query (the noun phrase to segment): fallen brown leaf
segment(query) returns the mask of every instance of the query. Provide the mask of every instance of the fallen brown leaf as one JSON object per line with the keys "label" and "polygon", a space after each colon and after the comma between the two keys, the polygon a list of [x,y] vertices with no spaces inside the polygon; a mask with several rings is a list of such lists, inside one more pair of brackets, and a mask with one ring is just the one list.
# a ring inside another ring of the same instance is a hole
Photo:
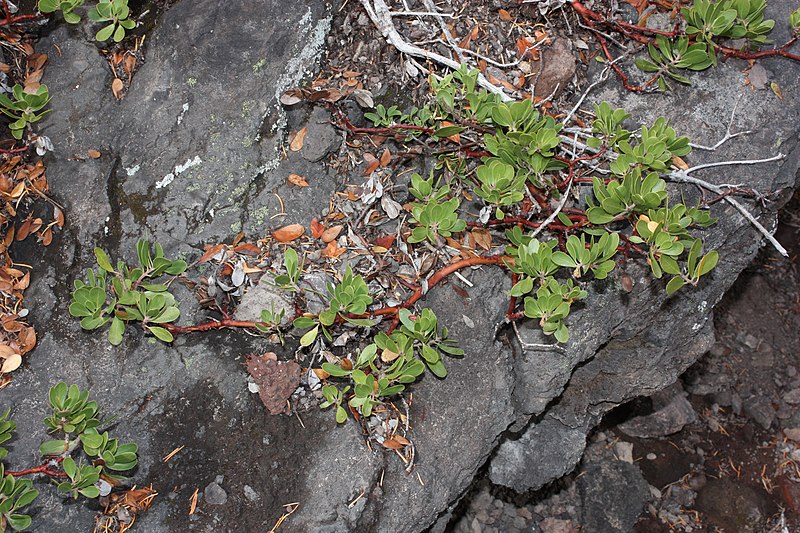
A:
{"label": "fallen brown leaf", "polygon": [[124,96],[123,93],[124,88],[124,84],[122,80],[116,77],[112,83],[111,89],[113,94],[117,100],[122,100]]}
{"label": "fallen brown leaf", "polygon": [[317,239],[321,237],[325,230],[325,225],[319,222],[319,221],[316,217],[311,220],[310,227],[311,233],[313,238]]}
{"label": "fallen brown leaf", "polygon": [[296,152],[302,149],[304,141],[305,136],[307,132],[307,127],[304,127],[296,133],[294,137],[290,143],[290,151]]}
{"label": "fallen brown leaf", "polygon": [[290,242],[298,238],[304,234],[305,228],[300,224],[290,224],[272,232],[272,236],[279,242],[283,243]]}
{"label": "fallen brown leaf", "polygon": [[340,248],[335,240],[329,242],[324,250],[322,251],[321,256],[327,258],[338,258],[346,249],[344,248]]}
{"label": "fallen brown leaf", "polygon": [[101,157],[101,152],[95,149],[88,149],[87,151],[87,155],[92,159],[97,159]]}
{"label": "fallen brown leaf", "polygon": [[511,21],[514,19],[513,18],[508,11],[504,9],[499,9],[498,13],[500,20],[507,22]]}
{"label": "fallen brown leaf", "polygon": [[320,238],[323,242],[328,243],[332,241],[337,238],[343,229],[343,225],[337,225],[331,227],[327,229],[322,233]]}
{"label": "fallen brown leaf", "polygon": [[382,153],[379,161],[381,167],[385,167],[388,166],[391,161],[392,157],[391,154],[388,149],[384,149],[383,153]]}
{"label": "fallen brown leaf", "polygon": [[365,152],[363,155],[364,161],[368,164],[363,173],[364,176],[367,176],[371,174],[380,166],[380,162],[375,156],[368,152]]}
{"label": "fallen brown leaf", "polygon": [[288,177],[288,182],[293,185],[300,187],[308,187],[308,183],[305,177],[294,173],[290,173]]}

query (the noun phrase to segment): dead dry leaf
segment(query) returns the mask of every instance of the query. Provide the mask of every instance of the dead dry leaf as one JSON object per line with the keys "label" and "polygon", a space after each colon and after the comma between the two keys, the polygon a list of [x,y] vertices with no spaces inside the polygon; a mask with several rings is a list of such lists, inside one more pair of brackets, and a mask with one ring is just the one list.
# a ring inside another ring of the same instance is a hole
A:
{"label": "dead dry leaf", "polygon": [[380,164],[381,167],[385,167],[388,166],[391,161],[392,157],[387,147],[383,152],[379,160]]}
{"label": "dead dry leaf", "polygon": [[363,153],[363,158],[367,165],[363,173],[364,176],[367,176],[373,173],[380,165],[380,161],[372,154],[368,152]]}
{"label": "dead dry leaf", "polygon": [[321,256],[327,258],[338,258],[346,249],[344,248],[340,248],[335,240],[329,242],[325,249],[322,251]]}
{"label": "dead dry leaf", "polygon": [[290,242],[298,238],[304,234],[305,228],[300,224],[290,224],[272,232],[272,236],[279,242],[283,243]]}
{"label": "dead dry leaf", "polygon": [[294,173],[290,173],[288,177],[288,182],[293,185],[300,187],[308,187],[309,185],[305,177]]}
{"label": "dead dry leaf", "polygon": [[487,229],[483,228],[476,228],[471,231],[471,236],[475,239],[475,243],[480,247],[487,251],[491,249],[492,244],[492,240],[491,233]]}
{"label": "dead dry leaf", "polygon": [[20,354],[16,353],[10,356],[4,360],[1,368],[0,366],[0,372],[4,373],[8,373],[13,371],[17,369],[21,365],[22,359]]}
{"label": "dead dry leaf", "polygon": [[302,149],[304,141],[305,136],[307,132],[307,127],[304,127],[296,133],[294,137],[290,143],[290,151],[296,152]]}
{"label": "dead dry leaf", "polygon": [[294,361],[274,361],[274,354],[266,354],[262,356],[249,356],[246,361],[246,369],[259,388],[259,396],[269,413],[274,415],[283,413],[286,409],[286,403],[300,383],[301,373],[301,367]]}
{"label": "dead dry leaf", "polygon": [[327,229],[322,233],[320,237],[323,242],[328,243],[332,241],[338,237],[343,229],[343,225],[336,225]]}
{"label": "dead dry leaf", "polygon": [[313,238],[317,239],[321,237],[325,230],[325,225],[319,222],[317,218],[313,218],[311,221],[310,226],[311,233]]}
{"label": "dead dry leaf", "polygon": [[499,9],[498,13],[500,20],[507,22],[511,21],[514,19],[513,18],[508,11],[504,9]]}
{"label": "dead dry leaf", "polygon": [[112,83],[111,89],[113,94],[117,100],[122,100],[124,96],[123,93],[124,88],[124,84],[122,80],[116,77]]}
{"label": "dead dry leaf", "polygon": [[88,149],[87,151],[87,155],[92,159],[97,159],[101,157],[101,152],[95,149]]}

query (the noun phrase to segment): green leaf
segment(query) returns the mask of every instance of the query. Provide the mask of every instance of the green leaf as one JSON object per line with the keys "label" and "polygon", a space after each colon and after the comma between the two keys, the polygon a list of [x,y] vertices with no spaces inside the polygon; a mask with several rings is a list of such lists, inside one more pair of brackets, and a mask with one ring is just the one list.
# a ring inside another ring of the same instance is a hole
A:
{"label": "green leaf", "polygon": [[680,268],[677,262],[673,257],[666,255],[662,255],[660,259],[660,265],[663,271],[669,274],[680,276],[681,272]]}
{"label": "green leaf", "polygon": [[370,327],[375,325],[375,321],[370,319],[364,319],[352,318],[344,317],[347,322],[356,325],[364,327]]}
{"label": "green leaf", "polygon": [[697,270],[695,277],[699,278],[714,269],[718,262],[719,256],[718,251],[712,250],[705,255],[700,261],[698,265]]}
{"label": "green leaf", "polygon": [[62,467],[69,478],[74,480],[77,472],[77,467],[75,461],[70,457],[66,457],[62,463]]}
{"label": "green leaf", "polygon": [[428,367],[431,372],[435,375],[440,378],[445,378],[447,374],[447,371],[440,357],[436,362],[432,363],[426,361]]}
{"label": "green leaf", "polygon": [[347,413],[345,409],[340,405],[341,406],[337,406],[336,413],[336,419],[337,423],[341,424],[345,422],[347,419]]}
{"label": "green leaf", "polygon": [[112,266],[109,258],[105,251],[99,247],[95,247],[94,251],[97,263],[101,268],[107,272],[111,273],[115,272]]}
{"label": "green leaf", "polygon": [[670,295],[674,293],[686,284],[686,282],[683,278],[679,277],[674,277],[667,283],[666,290],[667,294]]}
{"label": "green leaf", "polygon": [[164,328],[160,327],[149,326],[147,329],[152,333],[155,337],[164,342],[169,343],[173,342],[174,337],[171,332]]}
{"label": "green leaf", "polygon": [[97,32],[95,37],[96,41],[100,42],[104,42],[108,40],[112,35],[114,31],[114,24],[112,23],[103,28]]}
{"label": "green leaf", "polygon": [[659,70],[659,66],[649,61],[642,59],[636,59],[635,62],[636,67],[645,72],[656,72]]}
{"label": "green leaf", "polygon": [[342,377],[350,375],[352,371],[347,371],[340,366],[330,363],[326,362],[321,365],[322,370],[335,377]]}
{"label": "green leaf", "polygon": [[51,13],[57,10],[59,6],[60,2],[57,0],[39,0],[37,7],[40,12],[45,13]]}
{"label": "green leaf", "polygon": [[21,494],[14,504],[14,510],[20,509],[28,505],[34,501],[39,494],[38,490],[32,489],[34,490],[28,490]]}
{"label": "green leaf", "polygon": [[300,341],[300,345],[304,347],[310,346],[316,339],[319,331],[319,324],[312,329],[307,332],[301,337]]}
{"label": "green leaf", "polygon": [[30,516],[23,514],[11,514],[5,517],[9,526],[16,531],[20,531],[26,529],[30,526],[32,522],[32,518]]}
{"label": "green leaf", "polygon": [[317,322],[311,318],[302,316],[297,318],[293,321],[293,326],[298,329],[305,329],[314,326]]}
{"label": "green leaf", "polygon": [[561,343],[566,343],[569,339],[569,333],[568,329],[565,324],[562,323],[555,332],[554,335],[557,341]]}
{"label": "green leaf", "polygon": [[93,485],[88,487],[78,490],[79,493],[88,498],[95,498],[99,497],[100,493],[99,488]]}
{"label": "green leaf", "polygon": [[113,38],[116,43],[120,42],[124,39],[125,35],[125,30],[123,26],[119,24],[114,32],[114,36]]}
{"label": "green leaf", "polygon": [[42,443],[39,448],[39,452],[43,455],[47,456],[58,455],[62,454],[66,449],[66,443],[62,440],[49,440]]}
{"label": "green leaf", "polygon": [[452,136],[461,132],[467,128],[456,126],[447,126],[438,129],[434,132],[434,136],[440,139]]}
{"label": "green leaf", "polygon": [[122,342],[125,325],[123,321],[116,317],[114,317],[111,322],[111,325],[108,332],[108,339],[111,344],[115,346],[119,345]]}
{"label": "green leaf", "polygon": [[166,307],[160,315],[152,320],[153,322],[158,323],[166,323],[171,322],[175,320],[180,317],[180,312],[178,308],[174,306]]}

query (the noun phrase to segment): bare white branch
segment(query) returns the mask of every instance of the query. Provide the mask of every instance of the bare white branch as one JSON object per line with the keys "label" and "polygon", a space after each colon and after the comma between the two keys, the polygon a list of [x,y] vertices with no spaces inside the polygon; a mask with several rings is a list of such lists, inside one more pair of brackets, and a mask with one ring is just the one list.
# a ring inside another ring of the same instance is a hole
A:
{"label": "bare white branch", "polygon": [[453,50],[460,63],[465,64],[467,61],[460,47],[453,37],[452,34],[441,16],[436,15],[437,8],[432,0],[424,0],[425,7],[432,13],[433,13],[449,45]]}
{"label": "bare white branch", "polygon": [[454,19],[459,17],[452,14],[444,13],[433,12],[417,11],[393,11],[390,16],[430,16],[439,17],[454,18]]}
{"label": "bare white branch", "polygon": [[690,168],[685,171],[688,174],[701,169],[718,167],[722,166],[743,165],[752,165],[770,162],[782,159],[784,155],[780,153],[769,158],[748,160],[737,160],[713,162],[699,165]]}
{"label": "bare white branch", "polygon": [[[392,22],[391,13],[384,0],[360,0],[372,21],[387,41],[402,53],[412,56],[429,59],[455,70],[461,67],[459,63],[442,55],[422,49],[407,42],[399,33]],[[504,93],[502,89],[489,82],[483,75],[479,73],[478,82],[480,86],[493,93],[498,94],[503,101],[512,101],[511,97]]]}
{"label": "bare white branch", "polygon": [[[730,196],[724,196],[724,200],[738,210],[746,220],[752,224],[770,243],[781,255],[788,258],[788,252],[760,222],[739,202]],[[690,170],[686,171],[674,171],[664,177],[670,180],[677,182],[693,184],[719,194],[724,194],[724,188],[706,181],[694,177],[689,175]],[[782,158],[782,153],[777,156],[759,162],[773,161]],[[741,162],[723,162],[721,163],[735,164]],[[699,166],[694,169],[704,167]],[[745,164],[751,164],[750,162]],[[720,166],[719,164],[714,166]]]}
{"label": "bare white branch", "polygon": [[724,137],[712,146],[707,146],[691,143],[688,144],[693,148],[708,151],[714,151],[729,140],[742,135],[753,133],[750,130],[733,133],[731,131],[736,111],[743,95],[740,95],[735,104],[732,111],[731,116],[726,129],[726,133]]}

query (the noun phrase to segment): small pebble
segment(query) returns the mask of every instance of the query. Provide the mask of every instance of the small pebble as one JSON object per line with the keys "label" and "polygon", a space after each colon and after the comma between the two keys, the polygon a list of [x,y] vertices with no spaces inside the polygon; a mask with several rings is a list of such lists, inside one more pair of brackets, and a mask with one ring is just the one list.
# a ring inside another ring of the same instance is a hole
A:
{"label": "small pebble", "polygon": [[800,443],[800,428],[787,428],[783,430],[786,437],[796,442]]}
{"label": "small pebble", "polygon": [[211,482],[204,490],[204,499],[208,504],[215,505],[221,505],[227,503],[227,494],[223,488],[215,482]]}
{"label": "small pebble", "polygon": [[657,455],[653,453],[648,453],[646,456],[647,459],[652,461],[657,459]]}

